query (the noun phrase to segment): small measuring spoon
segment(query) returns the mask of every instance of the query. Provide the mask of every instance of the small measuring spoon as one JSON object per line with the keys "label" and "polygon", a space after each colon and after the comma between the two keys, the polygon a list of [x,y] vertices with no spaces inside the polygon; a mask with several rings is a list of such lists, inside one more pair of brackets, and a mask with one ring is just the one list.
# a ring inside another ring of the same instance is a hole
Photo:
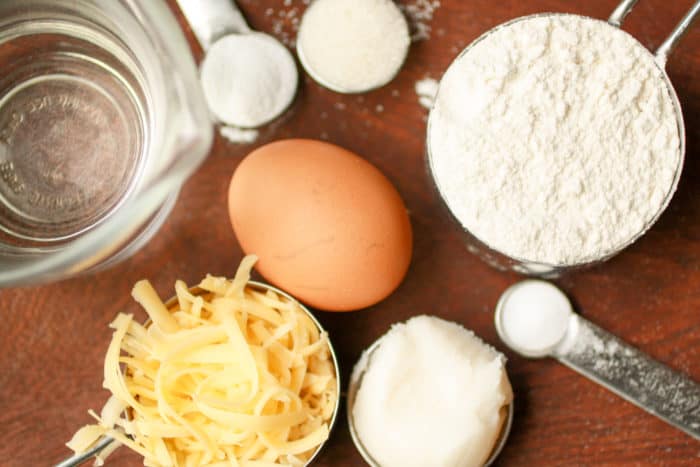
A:
{"label": "small measuring spoon", "polygon": [[[217,75],[208,80],[207,74],[229,74],[221,82],[227,86],[241,86],[235,72],[245,73],[249,77],[258,75],[260,79],[251,81],[263,82],[263,74],[272,73],[276,75],[268,77],[268,81],[277,85],[272,89],[265,89],[265,92],[277,93],[275,99],[262,99],[249,89],[242,89],[234,95],[232,91],[227,94],[218,86],[204,86],[204,93],[211,110],[218,119],[224,123],[243,128],[257,128],[275,119],[289,107],[295,96],[298,83],[298,71],[293,57],[287,48],[271,35],[251,30],[245,19],[233,0],[177,0],[178,5],[187,19],[205,54],[201,69],[203,83],[220,80]],[[260,53],[251,54],[244,67],[238,69],[234,66],[229,51],[231,46],[235,46],[241,54],[254,50]],[[232,115],[228,107],[233,103],[238,106],[241,99],[249,99],[248,106],[257,106],[254,115]]]}
{"label": "small measuring spoon", "polygon": [[700,386],[682,373],[675,371],[652,358],[601,328],[574,313],[569,300],[555,285],[539,280],[526,280],[513,285],[503,293],[495,309],[495,325],[499,336],[503,342],[516,352],[528,358],[554,357],[562,363],[700,441]]}
{"label": "small measuring spoon", "polygon": [[[374,352],[381,344],[383,338],[379,338],[365,351],[357,365],[360,370],[354,370],[352,375],[347,393],[347,409],[346,413],[349,429],[353,442],[366,463],[372,467],[382,467],[372,456],[369,451],[362,442],[356,429],[353,414],[353,410],[357,394]],[[491,453],[483,467],[491,466],[503,449],[509,436],[513,422],[514,408],[514,401],[507,406],[500,409],[506,412],[499,436],[492,449]]]}

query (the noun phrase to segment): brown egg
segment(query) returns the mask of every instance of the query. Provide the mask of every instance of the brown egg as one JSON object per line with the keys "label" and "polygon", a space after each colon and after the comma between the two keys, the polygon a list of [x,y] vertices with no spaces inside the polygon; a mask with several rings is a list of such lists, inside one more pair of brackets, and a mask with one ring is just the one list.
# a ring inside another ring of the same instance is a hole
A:
{"label": "brown egg", "polygon": [[259,255],[257,270],[268,280],[307,304],[323,310],[344,311],[360,309],[381,301],[396,289],[406,274],[412,253],[412,233],[407,211],[396,189],[378,169],[352,152],[331,144],[313,140],[291,139],[272,143],[255,150],[243,160],[233,175],[229,191],[229,213],[234,231],[245,253]]}

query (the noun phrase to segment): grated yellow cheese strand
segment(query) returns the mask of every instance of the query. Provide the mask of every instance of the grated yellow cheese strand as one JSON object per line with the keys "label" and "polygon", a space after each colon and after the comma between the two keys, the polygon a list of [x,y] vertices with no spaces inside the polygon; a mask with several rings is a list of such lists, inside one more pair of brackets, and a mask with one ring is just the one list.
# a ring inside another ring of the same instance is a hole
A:
{"label": "grated yellow cheese strand", "polygon": [[262,292],[246,287],[256,257],[250,256],[243,260],[233,280],[208,275],[199,285],[203,293],[194,296],[183,281],[175,282],[176,304],[168,310],[148,281],[140,281],[134,286],[133,295],[149,315],[153,325],[146,327],[133,321],[131,315],[119,314],[110,326],[114,331],[105,357],[104,385],[112,394],[100,416],[90,412],[98,423],[81,428],[67,445],[76,452],[85,452],[102,434],[112,436],[116,441],[97,460],[98,465],[116,446],[123,445],[141,454],[147,467],[192,467],[196,466],[259,467],[301,466],[328,436],[328,425],[337,404],[338,390],[327,335],[322,333],[296,302],[270,291]]}
{"label": "grated yellow cheese strand", "polygon": [[132,296],[144,309],[154,323],[163,330],[167,332],[173,332],[177,331],[179,327],[177,322],[171,315],[157,294],[150,282],[146,280],[140,280],[134,286],[132,292]]}

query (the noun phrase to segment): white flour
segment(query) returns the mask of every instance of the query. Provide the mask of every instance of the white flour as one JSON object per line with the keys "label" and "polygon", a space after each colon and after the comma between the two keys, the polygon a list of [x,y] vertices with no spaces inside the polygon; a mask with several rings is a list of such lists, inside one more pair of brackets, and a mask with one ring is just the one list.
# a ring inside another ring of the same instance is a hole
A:
{"label": "white flour", "polygon": [[415,92],[418,97],[421,106],[427,109],[431,109],[435,101],[435,100],[439,86],[439,82],[434,79],[427,77],[415,82],[414,87]]}
{"label": "white flour", "polygon": [[230,126],[223,125],[220,129],[220,134],[228,141],[235,144],[250,144],[256,141],[259,135],[259,131],[255,129],[246,129]]}
{"label": "white flour", "polygon": [[304,10],[311,2],[311,0],[284,0],[281,6],[277,5],[277,9],[270,7],[265,10],[265,16],[271,18],[272,22],[272,32],[283,44],[294,47],[296,43],[296,38],[301,17]]}
{"label": "white flour", "polygon": [[520,21],[501,28],[479,42],[451,66],[442,81],[435,108],[430,117],[429,141],[432,168],[438,187],[456,218],[475,236],[498,251],[522,260],[557,265],[570,265],[597,259],[623,246],[650,224],[671,194],[680,158],[680,140],[673,104],[662,74],[648,51],[626,33],[599,21],[572,16],[559,15]]}
{"label": "white flour", "polygon": [[398,5],[407,18],[409,22],[411,30],[411,40],[414,42],[430,39],[432,28],[430,24],[433,18],[434,13],[440,6],[440,0],[407,0]]}

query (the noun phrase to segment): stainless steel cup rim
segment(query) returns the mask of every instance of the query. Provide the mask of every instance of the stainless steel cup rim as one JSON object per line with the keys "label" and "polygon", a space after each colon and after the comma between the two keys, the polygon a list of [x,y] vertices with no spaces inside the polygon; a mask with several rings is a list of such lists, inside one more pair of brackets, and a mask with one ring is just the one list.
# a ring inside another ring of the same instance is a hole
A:
{"label": "stainless steel cup rim", "polygon": [[[382,467],[372,456],[361,440],[355,426],[353,414],[353,410],[356,396],[367,368],[369,366],[372,355],[381,344],[383,337],[380,337],[366,350],[361,358],[366,358],[366,366],[360,370],[357,374],[353,371],[348,390],[347,395],[346,417],[350,433],[354,444],[366,463],[372,467]],[[500,454],[504,447],[510,434],[513,422],[515,400],[500,410],[507,410],[507,412],[500,433],[484,466],[488,467],[492,465]]]}
{"label": "stainless steel cup rim", "polygon": [[[337,392],[334,409],[331,417],[328,423],[329,433],[329,437],[317,447],[311,456],[304,465],[307,466],[311,464],[330,438],[330,434],[334,428],[339,410],[340,402],[340,392],[341,384],[339,367],[335,350],[329,337],[328,342],[329,351],[333,362],[337,384]],[[114,440],[108,436],[102,436],[90,449],[83,453],[76,454],[65,460],[55,465],[55,467],[71,467],[80,465],[88,460],[111,444]],[[306,307],[293,297],[285,292],[271,285],[256,281],[251,280],[247,282],[246,287],[250,287],[262,291],[266,291],[270,290],[283,297],[298,304],[300,308],[311,320],[320,332],[326,332],[324,328],[312,313]],[[169,310],[177,304],[177,296],[173,296],[164,303],[165,307]],[[190,292],[195,295],[203,294],[207,292],[197,286],[189,287]],[[144,322],[144,326],[150,325],[150,318]]]}
{"label": "stainless steel cup rim", "polygon": [[[676,117],[680,145],[679,150],[679,158],[672,183],[661,205],[655,215],[633,236],[621,244],[595,257],[587,258],[572,263],[552,264],[513,256],[499,250],[491,245],[484,239],[480,238],[460,222],[457,216],[449,205],[435,176],[434,157],[430,138],[435,105],[442,87],[438,86],[438,90],[428,117],[426,136],[426,150],[428,170],[433,184],[440,196],[442,202],[450,213],[452,218],[458,225],[490,250],[510,259],[516,263],[526,265],[522,272],[533,274],[549,274],[555,271],[575,269],[603,262],[619,253],[634,243],[646,233],[658,220],[668,206],[676,191],[680,178],[685,159],[686,148],[685,124],[677,94],[665,69],[661,58],[649,51],[652,55],[670,96]],[[474,46],[496,31],[519,22],[535,18],[562,16],[568,16],[581,18],[602,23],[613,28],[618,27],[607,21],[578,14],[551,12],[523,16],[507,21],[496,26],[483,33],[463,49],[455,59],[451,62],[440,81],[441,86],[444,77],[455,64],[464,56],[469,53]],[[623,31],[646,50],[649,50],[633,36]]]}

